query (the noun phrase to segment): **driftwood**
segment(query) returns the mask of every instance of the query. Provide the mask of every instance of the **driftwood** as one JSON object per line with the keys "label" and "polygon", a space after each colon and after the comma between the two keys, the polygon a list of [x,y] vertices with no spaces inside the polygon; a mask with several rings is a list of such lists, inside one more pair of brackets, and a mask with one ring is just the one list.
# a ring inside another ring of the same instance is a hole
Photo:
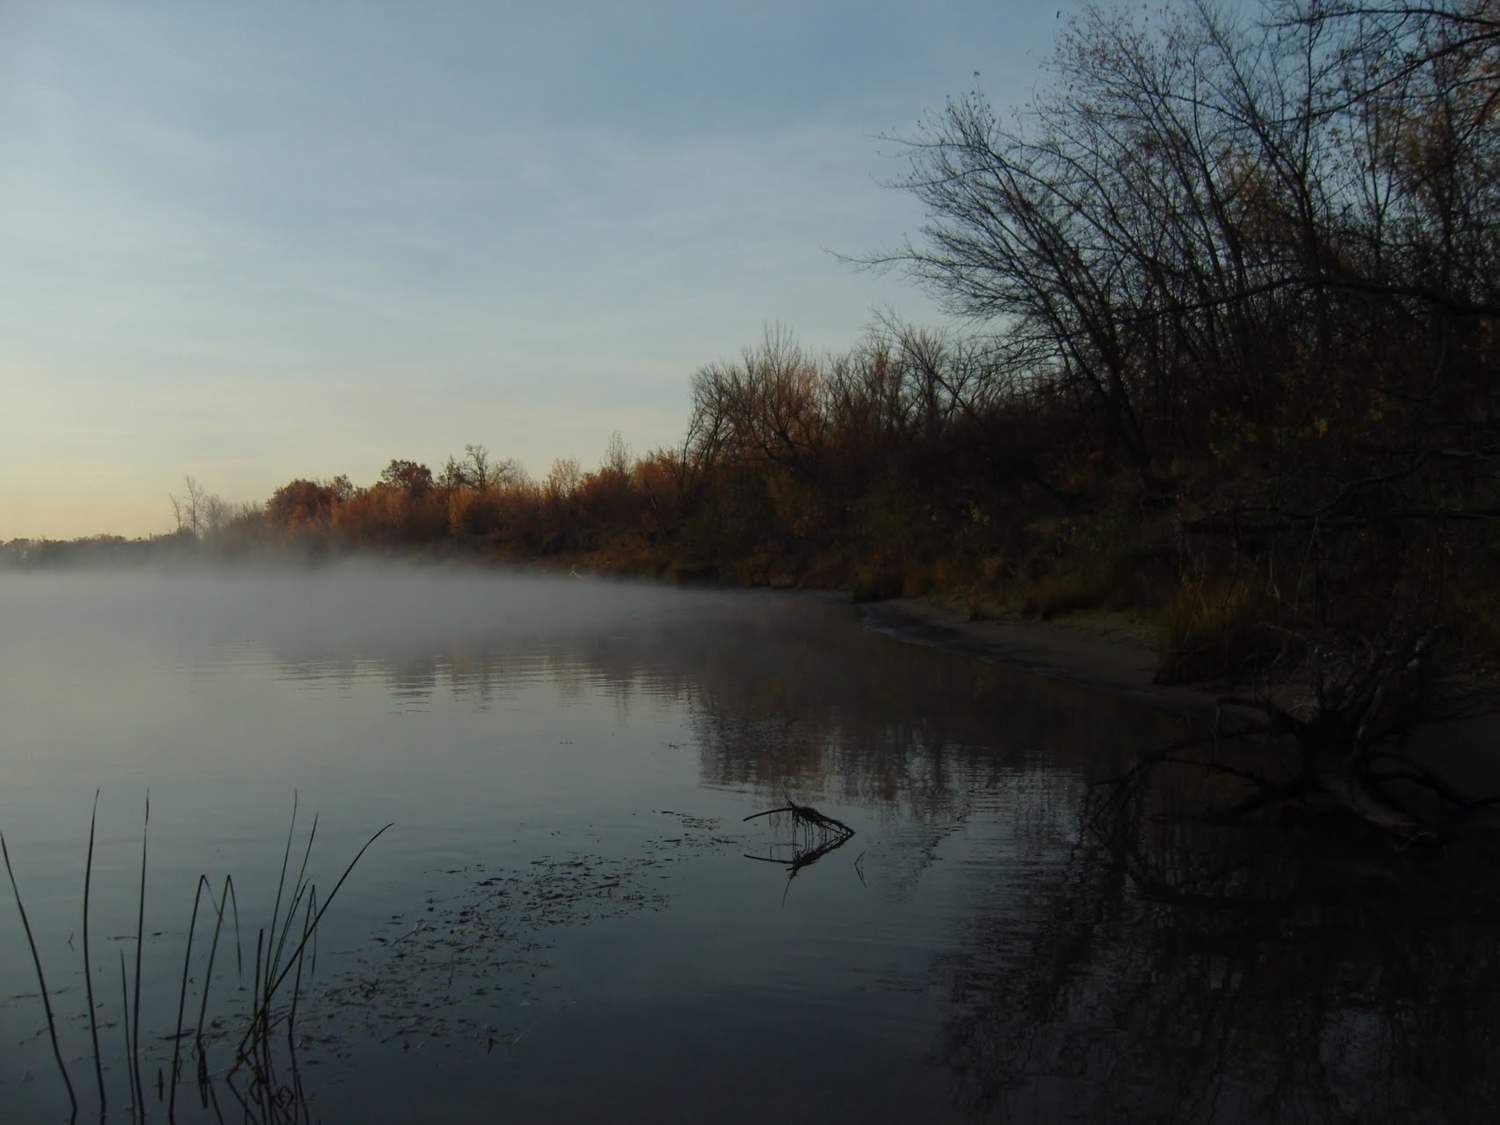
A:
{"label": "driftwood", "polygon": [[793,831],[790,859],[773,855],[765,856],[745,854],[745,858],[780,864],[788,869],[788,879],[794,877],[799,871],[840,847],[856,834],[853,829],[835,818],[827,816],[810,806],[797,804],[787,796],[787,804],[781,807],[762,811],[743,818],[744,822],[780,814],[790,814]]}
{"label": "driftwood", "polygon": [[[1254,707],[1267,717],[1261,733],[1289,738],[1300,756],[1290,778],[1281,784],[1283,800],[1320,793],[1332,799],[1335,804],[1378,828],[1411,835],[1423,830],[1420,821],[1396,802],[1372,766],[1377,757],[1385,761],[1398,756],[1387,746],[1401,739],[1426,708],[1432,638],[1430,632],[1400,643],[1367,644],[1344,671],[1330,681],[1325,675],[1320,650],[1312,652],[1313,699],[1310,710],[1301,716],[1267,698],[1252,701],[1226,696],[1221,706]],[[1406,775],[1414,781],[1423,774],[1415,763],[1407,762]]]}
{"label": "driftwood", "polygon": [[[1410,727],[1428,714],[1431,695],[1431,632],[1399,639],[1366,644],[1330,676],[1323,666],[1323,656],[1314,648],[1311,661],[1311,700],[1299,707],[1278,700],[1270,689],[1257,698],[1223,697],[1213,731],[1177,742],[1141,759],[1095,806],[1095,827],[1107,813],[1138,801],[1155,770],[1163,765],[1195,766],[1248,792],[1229,806],[1201,813],[1205,819],[1239,820],[1261,810],[1318,803],[1350,815],[1404,843],[1462,833],[1476,812],[1500,802],[1500,797],[1458,793],[1439,775],[1402,751]],[[1248,765],[1221,760],[1219,739],[1225,733],[1261,739],[1280,749],[1270,764]],[[1259,723],[1229,723],[1227,709],[1259,712]]]}

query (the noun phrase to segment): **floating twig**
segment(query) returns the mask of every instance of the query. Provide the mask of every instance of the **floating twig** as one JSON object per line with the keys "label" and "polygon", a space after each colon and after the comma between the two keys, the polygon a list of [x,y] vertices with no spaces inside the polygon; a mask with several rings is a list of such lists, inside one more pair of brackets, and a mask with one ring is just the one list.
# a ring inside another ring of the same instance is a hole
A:
{"label": "floating twig", "polygon": [[801,870],[842,845],[855,835],[855,831],[845,823],[827,815],[808,805],[799,805],[788,797],[784,806],[759,812],[743,818],[743,822],[784,813],[790,814],[794,832],[790,858],[746,854],[745,858],[780,864],[788,869],[788,879],[792,878]]}

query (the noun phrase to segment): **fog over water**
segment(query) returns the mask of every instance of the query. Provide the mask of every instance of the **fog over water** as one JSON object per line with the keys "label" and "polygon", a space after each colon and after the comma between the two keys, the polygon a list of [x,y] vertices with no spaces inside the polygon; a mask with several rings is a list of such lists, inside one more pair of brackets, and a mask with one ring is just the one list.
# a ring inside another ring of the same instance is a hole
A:
{"label": "fog over water", "polygon": [[[308,874],[325,895],[365,840],[389,821],[323,919],[295,1021],[300,1094],[266,1107],[230,1064],[248,1000],[227,953],[213,971],[205,1047],[212,1095],[243,1118],[238,1096],[258,1106],[254,1120],[759,1120],[794,1109],[827,1120],[1459,1120],[1496,1093],[1496,925],[1483,910],[1440,914],[1445,882],[1479,877],[1451,863],[1412,879],[1404,857],[1271,848],[1220,829],[1155,819],[1102,839],[1089,794],[1135,753],[1181,733],[1178,721],[1115,700],[863,632],[855,608],[818,596],[697,590],[569,577],[371,566],[270,573],[0,575],[0,820],[41,955],[69,1069],[86,1113],[97,1099],[83,988],[80,899],[91,805],[101,791],[90,929],[111,1112],[128,1104],[120,993],[121,954],[133,975],[143,812],[150,793],[142,1013],[145,1073],[168,1072],[194,882],[234,875],[246,961],[270,916],[296,795],[295,863],[318,814]],[[20,920],[9,903],[0,923],[0,1120],[64,1120],[67,1109]],[[784,865],[808,849],[789,816],[743,820],[790,799],[842,820],[856,835],[808,865]],[[176,1109],[181,1120],[215,1119],[200,1103],[190,1062]],[[207,967],[198,959],[188,993],[195,1004]]]}

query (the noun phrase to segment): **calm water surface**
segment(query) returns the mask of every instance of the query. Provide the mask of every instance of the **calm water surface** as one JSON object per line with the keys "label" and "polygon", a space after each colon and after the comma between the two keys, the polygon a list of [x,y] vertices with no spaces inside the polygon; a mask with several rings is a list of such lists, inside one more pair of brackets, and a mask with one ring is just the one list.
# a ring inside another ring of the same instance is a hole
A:
{"label": "calm water surface", "polygon": [[[808,597],[685,591],[588,580],[349,569],[293,576],[0,576],[0,822],[43,959],[71,1074],[86,1113],[96,1105],[81,946],[82,884],[91,805],[100,791],[91,928],[96,995],[112,1113],[128,1120],[120,960],[133,978],[143,816],[150,801],[141,1020],[148,1113],[163,1117],[153,1078],[170,1067],[186,934],[198,875],[236,882],[246,979],[223,953],[210,986],[210,1107],[190,1079],[179,1091],[179,1120],[759,1121],[788,1115],[828,1121],[1059,1120],[1482,1120],[1497,1083],[1497,929],[1485,911],[1448,911],[1445,888],[1490,878],[1453,860],[1422,860],[1318,841],[1314,860],[1292,830],[1269,850],[1228,833],[1150,820],[1102,838],[1089,789],[1136,753],[1182,733],[1175,720],[1102,697],[866,633],[852,608]],[[299,855],[317,813],[309,873],[325,896],[364,840],[389,821],[324,918],[296,1019],[299,1096],[269,1107],[245,1093],[246,1075],[223,1075],[245,1007],[256,930],[270,919],[289,827]],[[18,914],[0,909],[0,1121],[66,1120],[67,1108]],[[787,817],[742,819],[792,798],[848,823],[855,837],[787,878],[798,841]],[[194,1024],[205,965],[194,962],[186,1024]]]}

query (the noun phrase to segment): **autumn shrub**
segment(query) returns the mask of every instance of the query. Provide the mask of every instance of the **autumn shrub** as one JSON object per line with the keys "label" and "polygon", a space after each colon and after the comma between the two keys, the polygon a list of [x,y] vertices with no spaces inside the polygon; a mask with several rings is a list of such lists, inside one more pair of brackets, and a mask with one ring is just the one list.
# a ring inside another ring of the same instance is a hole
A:
{"label": "autumn shrub", "polygon": [[1075,612],[1106,607],[1117,608],[1119,604],[1118,593],[1120,585],[1114,571],[1106,566],[1096,566],[1070,573],[1045,575],[1031,582],[1024,592],[1021,607],[1023,613],[1045,620]]}
{"label": "autumn shrub", "polygon": [[1185,683],[1217,678],[1237,679],[1264,667],[1294,643],[1295,638],[1275,626],[1276,608],[1263,586],[1250,582],[1217,578],[1201,579],[1185,578],[1161,613],[1157,682],[1165,684]]}
{"label": "autumn shrub", "polygon": [[905,589],[905,577],[899,568],[891,564],[867,563],[856,568],[850,580],[850,591],[854,601],[861,602],[886,600],[902,597]]}
{"label": "autumn shrub", "polygon": [[503,503],[500,489],[493,487],[484,488],[461,488],[453,490],[447,497],[446,504],[449,534],[455,537],[472,539],[491,536],[500,528],[503,517]]}

